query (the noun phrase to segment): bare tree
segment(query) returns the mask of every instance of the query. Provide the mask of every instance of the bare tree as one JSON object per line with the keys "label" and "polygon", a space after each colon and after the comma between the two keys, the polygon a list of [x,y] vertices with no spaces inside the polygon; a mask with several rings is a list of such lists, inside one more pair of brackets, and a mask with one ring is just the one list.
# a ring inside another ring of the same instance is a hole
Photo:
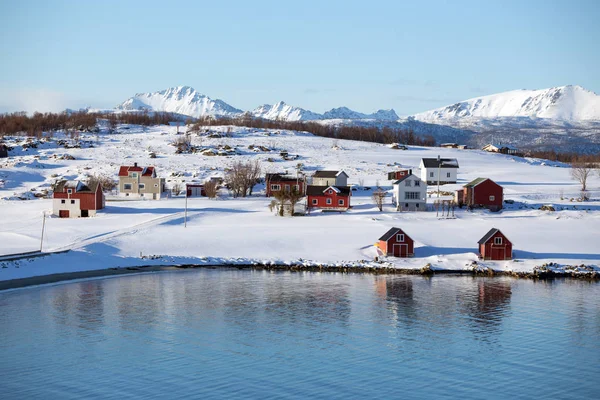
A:
{"label": "bare tree", "polygon": [[260,162],[256,159],[254,162],[250,161],[246,162],[237,161],[233,165],[226,173],[225,180],[227,187],[231,190],[233,197],[246,197],[251,195],[254,187],[258,181],[260,176],[261,170]]}
{"label": "bare tree", "polygon": [[273,193],[273,199],[269,205],[270,210],[272,211],[276,210],[278,216],[285,216],[286,207],[288,209],[290,216],[293,216],[294,214],[296,204],[304,197],[300,191],[294,189],[290,192],[280,191]]}
{"label": "bare tree", "polygon": [[183,191],[181,183],[174,183],[171,190],[173,195],[176,196],[177,196]]}
{"label": "bare tree", "polygon": [[117,185],[117,183],[114,179],[107,175],[102,175],[98,174],[91,177],[90,176],[89,183],[91,185],[97,183],[101,185],[103,191],[111,191],[115,189]]}
{"label": "bare tree", "polygon": [[380,212],[383,210],[383,205],[385,201],[387,194],[382,188],[378,187],[377,189],[373,191],[372,196],[372,198]]}
{"label": "bare tree", "polygon": [[587,188],[587,181],[593,172],[594,168],[594,164],[587,162],[576,161],[571,164],[571,169],[570,173],[572,178],[577,181],[582,185],[581,192],[586,192]]}
{"label": "bare tree", "polygon": [[205,193],[208,198],[213,199],[217,197],[218,189],[218,183],[214,180],[209,180],[204,183],[204,189]]}

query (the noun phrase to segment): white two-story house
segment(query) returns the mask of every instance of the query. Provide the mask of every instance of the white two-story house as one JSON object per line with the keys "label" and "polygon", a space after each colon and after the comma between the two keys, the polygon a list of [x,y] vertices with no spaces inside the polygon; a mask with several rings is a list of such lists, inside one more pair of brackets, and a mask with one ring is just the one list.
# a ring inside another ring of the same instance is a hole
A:
{"label": "white two-story house", "polygon": [[398,211],[426,211],[427,184],[416,176],[412,174],[405,176],[397,181],[393,182],[393,198],[392,200]]}
{"label": "white two-story house", "polygon": [[440,158],[439,156],[436,158],[422,158],[420,163],[421,179],[429,185],[445,184],[457,182],[457,174],[459,166],[458,161],[454,158]]}

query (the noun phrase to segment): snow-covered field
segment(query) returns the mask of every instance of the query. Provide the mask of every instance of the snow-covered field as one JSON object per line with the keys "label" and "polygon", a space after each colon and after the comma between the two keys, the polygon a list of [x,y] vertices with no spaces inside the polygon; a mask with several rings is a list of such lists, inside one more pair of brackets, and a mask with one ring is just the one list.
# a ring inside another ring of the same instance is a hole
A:
{"label": "snow-covered field", "polygon": [[[0,255],[39,249],[43,212],[51,212],[51,200],[34,197],[60,178],[75,179],[99,173],[116,177],[119,165],[134,164],[156,166],[159,175],[167,178],[167,186],[185,182],[201,182],[211,176],[223,176],[225,168],[237,160],[260,159],[265,172],[295,172],[299,162],[310,176],[315,169],[342,169],[350,175],[349,183],[371,187],[377,184],[391,190],[386,173],[400,165],[417,172],[421,157],[456,157],[460,164],[458,185],[443,185],[442,191],[451,191],[477,177],[489,177],[505,187],[505,198],[515,202],[502,212],[456,210],[456,218],[440,218],[435,212],[397,213],[388,201],[383,213],[376,209],[367,190],[354,190],[351,210],[344,214],[315,212],[303,217],[276,217],[267,207],[270,200],[261,195],[262,186],[252,198],[232,199],[223,189],[220,199],[189,198],[187,228],[183,223],[184,197],[151,201],[110,201],[97,217],[84,219],[47,218],[44,251],[71,249],[68,253],[15,262],[0,262],[0,280],[63,272],[139,265],[181,263],[214,264],[263,262],[340,264],[367,260],[370,264],[376,254],[372,244],[392,226],[400,227],[416,241],[416,258],[385,260],[400,268],[420,268],[429,263],[433,268],[468,269],[471,262],[477,260],[477,241],[492,227],[501,229],[515,244],[515,261],[479,262],[480,266],[506,271],[531,271],[536,266],[551,262],[567,265],[600,265],[600,178],[593,176],[588,183],[593,201],[582,203],[569,200],[578,196],[579,185],[570,178],[569,169],[560,164],[469,150],[412,147],[406,151],[390,149],[384,145],[319,138],[306,133],[226,127],[211,128],[225,137],[214,138],[193,134],[193,145],[214,148],[228,146],[236,150],[236,156],[206,156],[199,154],[175,154],[176,127],[154,127],[120,126],[117,134],[84,135],[82,148],[64,148],[56,143],[60,137],[25,151],[18,146],[10,159],[0,159]],[[300,157],[296,161],[285,161],[278,155],[282,149]],[[251,145],[268,147],[271,151],[258,153],[247,148]],[[557,212],[540,211],[539,206],[553,204]],[[157,159],[149,159],[149,151],[156,152]],[[61,159],[66,153],[76,160]],[[147,259],[153,255],[161,255],[159,259]]]}

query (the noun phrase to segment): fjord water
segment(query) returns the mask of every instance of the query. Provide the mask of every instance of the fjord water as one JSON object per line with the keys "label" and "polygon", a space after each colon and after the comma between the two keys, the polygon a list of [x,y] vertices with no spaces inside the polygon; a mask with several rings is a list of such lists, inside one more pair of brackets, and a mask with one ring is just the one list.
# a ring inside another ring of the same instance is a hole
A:
{"label": "fjord water", "polygon": [[26,289],[0,293],[0,397],[4,399],[89,399],[166,398],[170,399],[265,398],[335,398],[590,399],[600,399],[600,283],[571,280],[540,281],[458,276],[386,276],[322,273],[281,273],[229,270],[192,270],[125,276]]}

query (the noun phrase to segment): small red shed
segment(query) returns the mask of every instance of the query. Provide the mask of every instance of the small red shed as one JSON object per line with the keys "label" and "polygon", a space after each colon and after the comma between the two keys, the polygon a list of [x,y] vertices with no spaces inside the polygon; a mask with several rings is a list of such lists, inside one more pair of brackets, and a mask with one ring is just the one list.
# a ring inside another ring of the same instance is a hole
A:
{"label": "small red shed", "polygon": [[199,196],[205,197],[206,195],[205,189],[203,184],[193,183],[186,183],[186,196],[189,197],[201,197]]}
{"label": "small red shed", "polygon": [[400,257],[410,257],[414,256],[414,241],[404,231],[399,228],[393,227],[382,236],[377,243],[376,246],[380,255]]}
{"label": "small red shed", "polygon": [[308,185],[306,191],[308,204],[308,208],[318,208],[328,210],[345,211],[350,207],[351,189],[347,186],[320,186]]}
{"label": "small red shed", "polygon": [[388,173],[388,180],[398,180],[402,179],[407,176],[412,174],[412,169],[403,169],[394,171]]}
{"label": "small red shed", "polygon": [[493,228],[478,242],[479,246],[480,258],[487,260],[508,260],[512,259],[512,243],[499,229]]}
{"label": "small red shed", "polygon": [[503,206],[503,187],[499,185],[489,178],[478,178],[463,186],[463,188],[456,191],[456,201],[460,206],[465,205],[472,207],[478,207],[487,208],[491,211],[499,211]]}

